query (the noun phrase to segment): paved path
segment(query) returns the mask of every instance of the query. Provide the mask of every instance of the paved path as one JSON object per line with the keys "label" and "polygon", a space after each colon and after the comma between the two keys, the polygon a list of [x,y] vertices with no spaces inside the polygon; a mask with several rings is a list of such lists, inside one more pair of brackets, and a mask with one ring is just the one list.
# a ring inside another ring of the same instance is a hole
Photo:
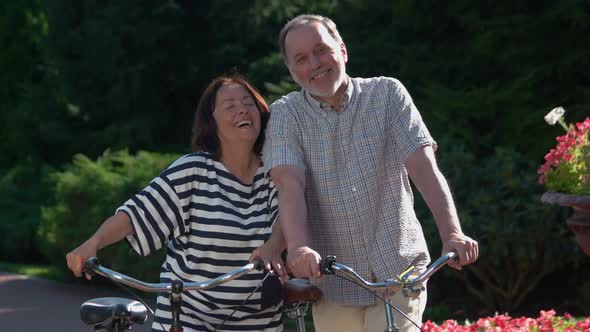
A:
{"label": "paved path", "polygon": [[[92,327],[86,326],[79,318],[79,306],[88,299],[100,297],[133,297],[119,290],[107,288],[103,286],[97,287],[95,282],[82,280],[77,284],[68,284],[10,273],[0,272],[0,331],[39,332],[78,332],[93,331]],[[151,318],[143,325],[137,325],[133,328],[132,332],[150,332]],[[285,328],[285,332],[293,331],[293,328]]]}
{"label": "paved path", "polygon": [[[97,288],[94,283],[88,282],[87,286],[82,284],[67,284],[14,274],[0,272],[0,331],[47,332],[62,332],[93,331],[92,327],[84,325],[79,318],[79,309],[81,304],[90,298],[116,296],[121,297],[122,291],[101,287]],[[150,331],[151,321],[147,321],[145,325],[138,325],[131,331],[138,332],[145,332]],[[126,294],[122,297],[131,297]]]}

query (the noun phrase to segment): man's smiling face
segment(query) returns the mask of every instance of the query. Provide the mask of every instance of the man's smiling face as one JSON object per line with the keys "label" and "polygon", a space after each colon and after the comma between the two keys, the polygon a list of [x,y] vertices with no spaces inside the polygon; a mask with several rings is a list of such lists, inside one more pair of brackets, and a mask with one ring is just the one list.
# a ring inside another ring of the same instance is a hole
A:
{"label": "man's smiling face", "polygon": [[321,22],[313,22],[308,24],[296,27],[289,31],[285,39],[285,52],[288,68],[293,78],[301,87],[319,100],[328,102],[341,90],[346,81],[345,63],[347,62],[347,53],[344,43],[336,40]]}

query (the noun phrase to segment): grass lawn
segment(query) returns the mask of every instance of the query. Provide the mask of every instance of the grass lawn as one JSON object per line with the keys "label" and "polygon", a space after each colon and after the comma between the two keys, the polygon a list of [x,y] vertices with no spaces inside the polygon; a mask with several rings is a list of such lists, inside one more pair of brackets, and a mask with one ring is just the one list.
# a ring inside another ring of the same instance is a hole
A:
{"label": "grass lawn", "polygon": [[12,263],[0,262],[0,271],[9,272],[26,275],[47,279],[59,281],[70,281],[73,279],[62,270],[58,268],[52,266],[46,265],[42,265],[20,264]]}

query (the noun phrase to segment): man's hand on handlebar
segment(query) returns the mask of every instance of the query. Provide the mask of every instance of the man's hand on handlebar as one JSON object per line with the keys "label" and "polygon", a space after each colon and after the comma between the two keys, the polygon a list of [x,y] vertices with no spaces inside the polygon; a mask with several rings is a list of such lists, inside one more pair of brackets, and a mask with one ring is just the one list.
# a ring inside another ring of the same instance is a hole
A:
{"label": "man's hand on handlebar", "polygon": [[322,277],[320,269],[321,256],[314,250],[307,246],[296,246],[298,247],[289,248],[287,259],[287,266],[289,270],[295,277],[302,278],[312,278],[310,277],[321,279]]}
{"label": "man's hand on handlebar", "polygon": [[454,260],[449,260],[448,265],[458,270],[461,270],[462,266],[468,265],[474,263],[478,258],[479,253],[478,242],[467,236],[463,234],[459,234],[452,237],[443,243],[442,252],[443,255],[450,251],[454,251],[457,253],[458,261]]}

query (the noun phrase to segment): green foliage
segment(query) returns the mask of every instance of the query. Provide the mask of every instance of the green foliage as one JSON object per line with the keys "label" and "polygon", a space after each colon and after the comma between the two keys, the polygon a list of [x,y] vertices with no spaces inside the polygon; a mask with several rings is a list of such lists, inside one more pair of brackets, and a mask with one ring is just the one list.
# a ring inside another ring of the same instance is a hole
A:
{"label": "green foliage", "polygon": [[[552,190],[567,193],[581,195],[590,195],[590,181],[588,178],[590,167],[590,145],[580,148],[573,157],[578,162],[578,166],[574,163],[564,164],[560,165],[560,167],[550,171],[547,173],[545,185]],[[580,154],[584,151],[584,155]]]}
{"label": "green foliage", "polygon": [[491,155],[494,146],[509,146],[538,161],[552,142],[539,118],[548,107],[559,104],[566,106],[576,121],[589,107],[590,50],[582,46],[590,43],[590,11],[586,2],[575,0],[556,1],[481,2],[476,5],[466,0],[455,0],[445,4],[428,1],[336,0],[313,1],[305,0],[238,2],[226,0],[185,2],[105,1],[87,1],[73,5],[65,0],[46,2],[41,8],[36,1],[7,0],[2,4],[0,33],[7,47],[0,58],[6,88],[0,94],[2,136],[0,167],[8,168],[15,159],[21,161],[30,155],[55,165],[69,160],[73,154],[81,152],[94,158],[107,148],[149,149],[155,151],[181,150],[190,137],[190,126],[178,126],[191,123],[196,102],[206,83],[220,73],[236,70],[243,72],[272,100],[295,87],[278,54],[277,34],[286,21],[300,13],[319,13],[333,17],[341,30],[349,53],[348,71],[354,76],[390,75],[401,79],[408,87],[435,137],[448,136],[465,144],[479,156]]}
{"label": "green foliage", "polygon": [[576,299],[580,306],[580,307],[585,308],[589,308],[590,306],[590,281],[586,280],[584,280],[581,285],[582,286],[578,288],[578,292],[576,294]]}
{"label": "green foliage", "polygon": [[[72,250],[91,236],[105,219],[113,214],[116,209],[132,195],[138,192],[173,161],[178,158],[178,155],[152,153],[143,151],[131,156],[127,151],[106,152],[96,162],[83,155],[75,155],[72,164],[63,171],[54,173],[52,177],[55,184],[53,203],[42,208],[42,220],[39,230],[43,252],[51,263],[61,266],[65,269],[64,258],[66,253]],[[122,242],[104,249],[99,254],[101,260],[115,269],[139,277],[154,279],[158,274],[158,267],[163,261],[163,252],[153,257],[137,259],[136,255],[130,254],[128,246]]]}
{"label": "green foliage", "polygon": [[48,32],[48,24],[45,15],[36,0],[22,1],[9,0],[0,2],[0,38],[2,49],[0,56],[0,112],[0,168],[9,169],[20,163],[24,165],[37,164],[41,161],[56,160],[52,158],[59,155],[57,149],[52,151],[55,155],[42,159],[49,154],[45,148],[63,133],[58,130],[52,132],[66,120],[54,108],[57,101],[55,81],[51,81],[54,75],[47,64],[49,60],[44,51],[44,42]]}
{"label": "green foliage", "polygon": [[590,195],[590,118],[586,118],[586,120],[571,126],[566,135],[559,137],[557,147],[551,150],[545,157],[546,163],[539,168],[540,180],[549,190],[579,195]]}
{"label": "green foliage", "polygon": [[300,14],[307,13],[312,13],[324,15],[329,17],[333,15],[338,5],[338,1],[289,0],[257,0],[252,10],[252,14],[255,18],[256,22],[255,28],[258,32],[259,39],[264,40],[268,47],[265,54],[253,60],[248,67],[248,76],[252,83],[259,87],[264,93],[269,104],[289,92],[299,90],[299,86],[293,81],[284,63],[279,51],[278,38],[280,29],[291,19]]}
{"label": "green foliage", "polygon": [[540,160],[553,143],[541,119],[549,108],[559,105],[565,105],[574,121],[581,119],[590,107],[590,89],[586,83],[590,78],[590,49],[584,46],[590,44],[590,6],[587,2],[575,0],[557,1],[525,1],[509,2],[485,1],[476,3],[464,0],[445,2],[421,1],[348,1],[337,7],[334,19],[339,25],[349,53],[348,71],[353,75],[366,76],[385,75],[399,78],[407,86],[431,131],[435,137],[446,136],[464,144],[479,157],[493,154],[495,146],[509,146],[532,159]]}
{"label": "green foliage", "polygon": [[[454,273],[453,278],[459,278],[471,297],[476,299],[491,312],[510,312],[519,308],[538,287],[545,277],[565,267],[574,274],[583,257],[565,225],[565,217],[557,207],[540,203],[542,187],[535,185],[535,164],[512,149],[497,148],[490,158],[480,159],[462,146],[454,146],[437,152],[440,168],[444,171],[451,187],[457,189],[454,194],[464,232],[477,240],[480,245],[479,261],[465,269],[464,273]],[[431,219],[422,203],[420,207],[424,227],[431,244],[432,254],[436,255],[440,246],[437,231]]]}
{"label": "green foliage", "polygon": [[423,317],[423,321],[427,321],[442,322],[450,317],[449,307],[447,305],[438,303],[433,303],[428,305],[425,309]]}
{"label": "green foliage", "polygon": [[[525,159],[538,165],[560,131],[552,127],[553,135],[539,119],[553,106],[565,105],[573,122],[587,116],[590,100],[590,7],[587,1],[482,1],[455,0],[451,2],[362,0],[154,1],[72,1],[5,0],[0,3],[0,73],[0,169],[4,170],[0,192],[0,230],[13,240],[0,242],[0,254],[16,259],[38,253],[34,234],[46,193],[43,180],[47,171],[70,161],[74,154],[84,154],[54,178],[56,196],[50,205],[46,205],[41,236],[44,252],[62,267],[64,254],[90,234],[122,201],[145,185],[152,176],[148,166],[126,167],[109,153],[95,162],[90,162],[108,148],[159,151],[183,151],[188,144],[194,108],[203,89],[213,76],[236,70],[246,74],[270,101],[297,88],[278,54],[277,36],[285,22],[300,13],[318,13],[334,18],[349,50],[348,72],[352,76],[388,75],[401,79],[411,93],[434,137],[449,137],[452,144],[461,143],[465,148],[439,153],[457,198],[465,230],[482,243],[481,263],[487,275],[497,277],[497,268],[506,275],[529,274],[539,268],[539,278],[554,262],[544,263],[544,258],[557,256],[558,266],[570,260],[554,254],[560,252],[579,257],[555,207],[544,206],[536,199],[541,189],[534,181],[535,170]],[[483,290],[481,271],[475,267],[466,274],[470,286],[490,307],[503,306],[509,297],[521,301],[512,292],[504,294],[499,280],[490,280],[490,290]],[[530,279],[535,288],[536,275]]]}
{"label": "green foliage", "polygon": [[60,281],[68,280],[71,274],[66,274],[64,270],[54,266],[44,265],[16,264],[12,263],[0,262],[0,271],[9,272],[31,276],[39,278],[47,279],[51,280]]}
{"label": "green foliage", "polygon": [[47,195],[46,186],[41,180],[52,170],[48,168],[37,168],[32,165],[22,165],[5,171],[0,179],[0,233],[3,239],[0,243],[0,256],[4,261],[21,262],[38,262],[42,260],[39,251],[39,243],[36,235],[36,231],[40,217],[40,211],[39,207]]}
{"label": "green foliage", "polygon": [[70,1],[60,0],[46,4],[47,19],[51,28],[46,43],[49,55],[59,76],[63,92],[64,108],[69,110],[71,120],[66,129],[71,135],[79,138],[73,150],[94,157],[107,148],[127,148],[131,151],[146,149],[155,151],[180,150],[187,146],[195,105],[203,89],[212,78],[221,74],[235,71],[247,73],[250,64],[267,55],[269,49],[274,49],[275,31],[270,34],[268,24],[250,18],[256,16],[254,3],[223,0],[182,2],[174,1],[87,1],[73,5]]}

